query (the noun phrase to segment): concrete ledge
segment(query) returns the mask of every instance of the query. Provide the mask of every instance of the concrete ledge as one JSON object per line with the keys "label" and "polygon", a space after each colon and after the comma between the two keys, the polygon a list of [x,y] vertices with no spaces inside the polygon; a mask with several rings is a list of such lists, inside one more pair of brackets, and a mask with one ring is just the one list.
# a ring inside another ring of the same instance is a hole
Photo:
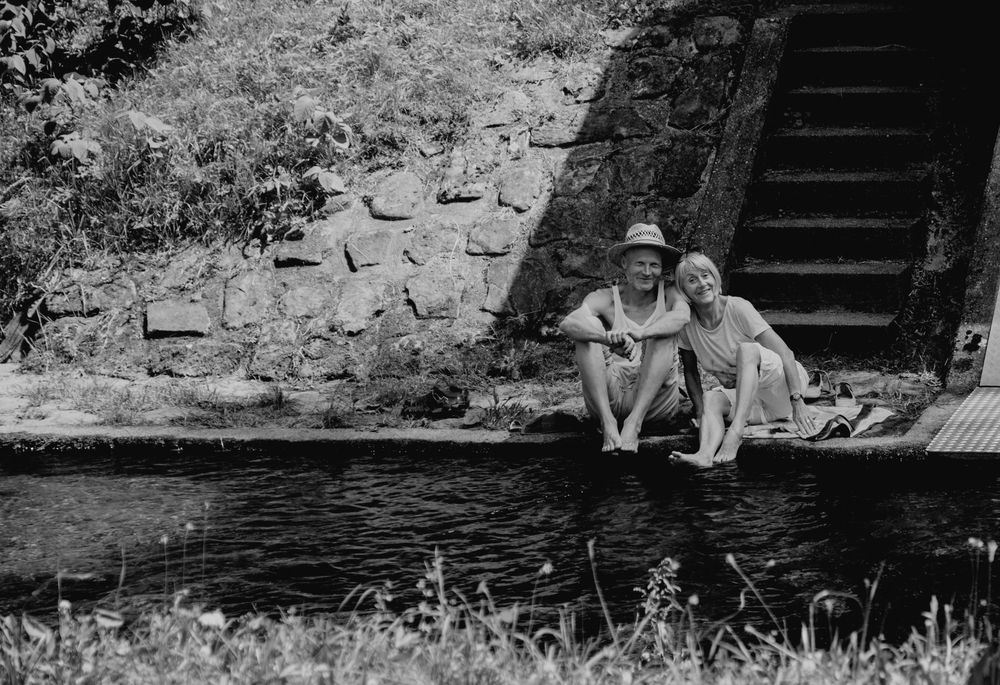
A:
{"label": "concrete ledge", "polygon": [[[0,427],[0,460],[44,453],[124,453],[142,448],[144,453],[190,451],[232,454],[263,452],[279,453],[293,446],[295,455],[327,453],[331,459],[349,456],[348,451],[378,454],[408,450],[417,453],[457,450],[469,454],[499,458],[523,454],[525,448],[536,446],[550,453],[557,449],[572,458],[605,458],[600,452],[600,440],[596,434],[560,433],[524,434],[482,430],[419,428],[410,429],[380,428],[376,430],[251,428],[215,429],[195,429],[183,427],[142,427],[64,426],[34,431],[16,427]],[[911,461],[927,459],[925,447],[965,398],[947,393],[929,407],[907,432],[899,436],[835,439],[816,443],[793,439],[756,439],[744,441],[739,460],[778,459],[802,462],[836,460],[892,460]],[[674,449],[691,450],[694,446],[694,437],[674,435],[643,438],[637,459],[645,461],[652,457],[665,457]]]}
{"label": "concrete ledge", "polygon": [[729,111],[724,132],[700,206],[692,240],[718,265],[725,279],[733,236],[741,214],[747,189],[750,183],[767,112],[771,101],[787,39],[789,18],[763,18],[755,21],[741,72],[740,82]]}

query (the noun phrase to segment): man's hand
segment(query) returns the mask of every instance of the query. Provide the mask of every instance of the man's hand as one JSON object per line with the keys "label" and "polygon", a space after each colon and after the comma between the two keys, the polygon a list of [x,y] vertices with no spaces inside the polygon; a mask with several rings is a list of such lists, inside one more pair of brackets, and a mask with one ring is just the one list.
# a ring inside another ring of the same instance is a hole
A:
{"label": "man's hand", "polygon": [[639,351],[639,347],[629,333],[624,330],[614,330],[606,332],[606,339],[608,347],[616,354],[631,361],[635,358]]}

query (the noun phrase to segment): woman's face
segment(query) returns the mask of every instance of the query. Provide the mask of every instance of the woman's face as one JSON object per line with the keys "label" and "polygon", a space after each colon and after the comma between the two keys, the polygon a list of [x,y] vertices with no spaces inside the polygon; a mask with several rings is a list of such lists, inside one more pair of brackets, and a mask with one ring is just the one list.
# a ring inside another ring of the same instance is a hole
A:
{"label": "woman's face", "polygon": [[718,295],[718,285],[714,276],[709,269],[690,269],[684,276],[680,285],[684,293],[693,304],[707,305],[713,302]]}
{"label": "woman's face", "polygon": [[626,281],[635,289],[645,291],[655,288],[662,275],[662,257],[659,250],[639,247],[630,249],[626,251],[623,258]]}

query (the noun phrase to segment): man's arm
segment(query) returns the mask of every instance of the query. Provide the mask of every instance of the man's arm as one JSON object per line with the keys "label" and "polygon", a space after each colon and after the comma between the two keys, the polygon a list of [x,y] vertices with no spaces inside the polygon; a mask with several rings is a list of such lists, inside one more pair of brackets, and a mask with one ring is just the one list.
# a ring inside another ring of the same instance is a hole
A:
{"label": "man's arm", "polygon": [[647,338],[657,338],[675,335],[689,322],[691,314],[689,305],[680,295],[673,285],[672,285],[665,288],[665,312],[648,323],[640,333],[632,334],[634,339],[638,341]]}
{"label": "man's arm", "polygon": [[606,292],[598,290],[587,295],[580,307],[568,314],[559,325],[559,330],[565,335],[576,342],[599,343],[610,347],[621,356],[631,358],[635,347],[635,341],[624,331],[611,331],[606,329],[602,317],[603,313],[606,319],[606,311],[613,306],[610,295]]}

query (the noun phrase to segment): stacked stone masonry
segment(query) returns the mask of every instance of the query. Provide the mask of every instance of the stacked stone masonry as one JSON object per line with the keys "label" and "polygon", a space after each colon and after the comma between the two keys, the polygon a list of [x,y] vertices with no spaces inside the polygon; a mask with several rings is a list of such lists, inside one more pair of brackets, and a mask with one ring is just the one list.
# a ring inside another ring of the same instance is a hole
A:
{"label": "stacked stone masonry", "polygon": [[551,321],[579,303],[584,293],[611,280],[616,270],[605,261],[605,251],[635,221],[658,223],[669,241],[680,243],[690,233],[741,58],[746,31],[735,18],[715,15],[654,26],[604,32],[602,58],[581,65],[541,62],[509,72],[511,88],[493,107],[477,113],[465,142],[450,149],[427,144],[415,168],[379,174],[364,188],[336,188],[325,208],[326,217],[274,244],[228,245],[189,249],[167,261],[154,257],[137,258],[96,271],[66,273],[66,286],[48,297],[44,313],[49,320],[37,338],[39,346],[64,360],[87,361],[98,370],[122,374],[221,375],[237,373],[264,379],[363,377],[388,354],[431,355],[455,345],[475,344],[498,319],[516,314]]}

